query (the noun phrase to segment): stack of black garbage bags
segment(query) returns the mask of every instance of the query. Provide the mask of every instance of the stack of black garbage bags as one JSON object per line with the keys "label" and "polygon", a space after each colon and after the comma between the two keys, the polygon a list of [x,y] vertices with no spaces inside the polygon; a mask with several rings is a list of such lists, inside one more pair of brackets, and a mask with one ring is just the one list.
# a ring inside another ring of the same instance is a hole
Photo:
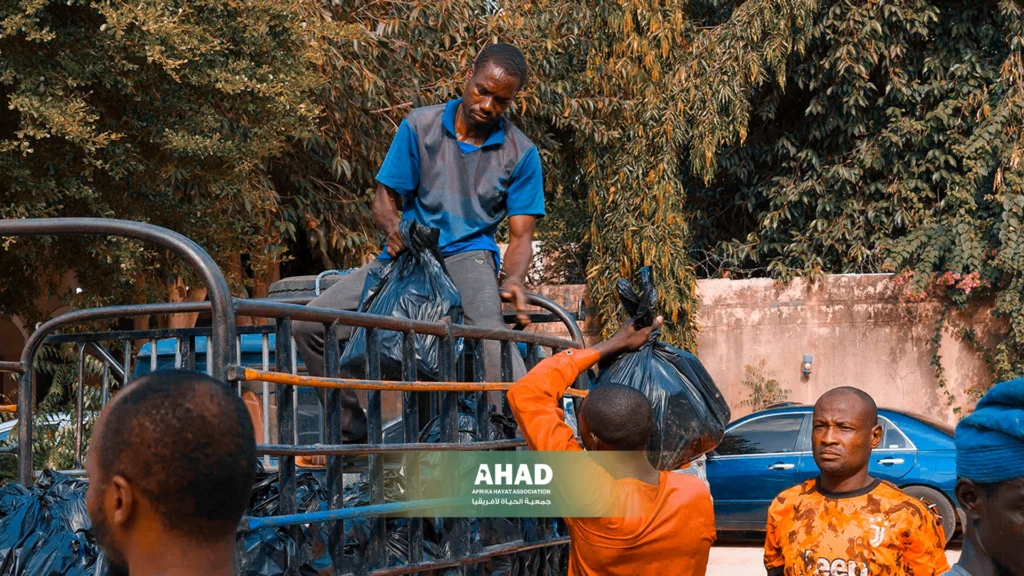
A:
{"label": "stack of black garbage bags", "polygon": [[[88,481],[47,470],[32,487],[11,483],[0,489],[0,576],[105,576],[98,572],[100,550],[92,533],[85,502]],[[372,539],[371,520],[367,518],[344,520],[344,566],[334,566],[327,546],[330,524],[301,525],[298,540],[292,539],[287,528],[266,528],[239,535],[239,574],[246,576],[267,576],[294,573],[308,575],[358,573],[357,565]],[[517,541],[533,542],[568,535],[561,519],[467,519],[466,546],[471,554],[485,547]],[[493,559],[467,569],[470,574],[516,575],[553,575],[566,573],[567,545],[525,551]],[[476,437],[476,406],[471,400],[460,400],[459,411],[460,442],[516,438],[515,421],[489,407],[490,435],[486,438]],[[296,495],[299,513],[329,509],[323,470],[298,474]],[[254,517],[271,516],[278,514],[278,474],[260,472],[257,477],[247,514]],[[409,518],[388,518],[385,522],[386,559],[389,566],[407,564]],[[424,561],[447,557],[453,543],[442,518],[424,518]],[[345,485],[344,506],[370,506],[370,482],[362,480]],[[384,501],[404,501],[404,480],[398,472],[386,471],[384,477]],[[440,421],[435,419],[424,428],[420,441],[440,442]],[[436,574],[449,574],[444,569]]]}
{"label": "stack of black garbage bags", "polygon": [[[329,528],[327,524],[302,526],[298,543],[291,539],[285,529],[268,528],[245,535],[241,574],[260,576],[283,574],[287,566],[300,566],[300,574],[325,574],[353,572],[372,541],[372,521],[369,517],[344,521],[344,555],[347,566],[333,566],[327,547]],[[464,547],[471,554],[479,552],[485,547],[519,541],[532,542],[568,535],[561,519],[518,519],[468,519]],[[493,559],[467,568],[467,573],[516,576],[529,574],[554,575],[566,573],[567,545],[525,551]],[[470,400],[460,400],[458,418],[461,442],[510,439],[515,438],[517,431],[514,420],[495,411],[494,406],[489,406],[490,434],[484,439],[476,435],[476,405]],[[384,522],[387,566],[407,564],[409,557],[408,543],[411,518],[387,518]],[[454,544],[443,518],[423,518],[424,561],[445,558]],[[327,492],[322,473],[299,474],[297,497],[299,512],[327,510]],[[260,476],[254,489],[250,513],[253,517],[277,514],[277,475]],[[345,486],[344,507],[370,506],[369,481],[361,480]],[[385,502],[404,500],[404,480],[400,473],[386,470],[384,476]],[[419,439],[423,442],[440,442],[440,421],[436,418],[424,428]],[[440,569],[437,574],[456,573]]]}
{"label": "stack of black garbage bags", "polygon": [[[657,340],[657,333],[638,351],[610,361],[592,385],[599,386],[612,382],[637,388],[651,400],[658,426],[650,445],[652,462],[661,469],[674,469],[715,448],[731,415],[723,397],[696,357]],[[84,504],[87,482],[47,470],[33,487],[11,484],[0,489],[0,576],[97,575],[99,551]],[[446,316],[461,322],[461,300],[445,270],[438,250],[436,231],[406,224],[402,229],[408,249],[368,280],[361,311],[435,322]],[[344,553],[340,556],[343,566],[334,566],[327,544],[330,524],[300,525],[296,541],[287,528],[266,528],[239,535],[239,573],[248,576],[271,576],[288,572],[306,575],[357,572],[373,536],[371,518],[344,519]],[[568,535],[562,519],[497,519],[465,519],[462,548],[476,554],[486,547],[520,541],[529,543]],[[469,573],[509,576],[566,574],[568,556],[567,544],[508,554],[466,568]],[[476,405],[468,397],[458,401],[460,442],[503,440],[521,438],[515,421],[489,405],[486,414],[489,419],[487,438],[477,438]],[[639,291],[623,280],[619,286],[622,303],[637,324],[649,326],[656,314],[657,297],[649,268],[643,269]],[[299,473],[297,499],[299,512],[328,510],[324,471]],[[386,563],[391,566],[408,563],[410,518],[385,519]],[[253,490],[248,516],[272,516],[278,513],[278,475],[260,472]],[[454,544],[443,518],[424,518],[424,561],[446,558]],[[419,378],[437,378],[438,338],[417,338]],[[384,378],[398,378],[402,352],[402,338],[382,338],[380,352]],[[345,483],[345,508],[370,505],[370,487],[365,474],[360,481]],[[404,501],[404,480],[399,472],[385,470],[384,501]],[[356,359],[365,349],[365,332],[357,331],[341,365],[360,363]],[[422,429],[419,442],[440,442],[440,420],[435,418]],[[567,420],[574,419],[572,404],[568,404]]]}

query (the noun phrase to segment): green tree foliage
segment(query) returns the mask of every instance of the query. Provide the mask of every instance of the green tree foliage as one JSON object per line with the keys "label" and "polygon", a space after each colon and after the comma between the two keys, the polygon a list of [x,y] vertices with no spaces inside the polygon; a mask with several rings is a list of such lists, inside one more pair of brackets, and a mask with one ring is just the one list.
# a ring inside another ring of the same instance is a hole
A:
{"label": "green tree foliage", "polygon": [[[163,225],[192,237],[225,265],[240,255],[257,272],[282,255],[282,241],[295,232],[271,178],[267,163],[280,156],[293,141],[315,134],[320,109],[310,92],[325,81],[320,68],[325,42],[320,15],[306,3],[275,0],[240,2],[218,0],[134,2],[43,0],[4,0],[0,9],[0,218],[71,216],[115,217]],[[132,242],[74,238],[59,240],[8,240],[0,254],[0,267],[20,280],[0,284],[0,313],[27,313],[40,289],[38,279],[60,279],[70,265],[84,287],[83,304],[166,298],[167,277],[182,272],[177,262]]]}
{"label": "green tree foliage", "polygon": [[[304,243],[324,266],[351,266],[373,252],[378,238],[367,210],[374,177],[397,125],[411,108],[457,97],[477,51],[488,42],[506,40],[525,51],[533,75],[510,114],[540,148],[551,212],[538,231],[561,279],[585,277],[604,317],[616,314],[615,280],[654,264],[672,341],[694,347],[695,278],[701,275],[769,275],[780,279],[833,272],[896,271],[912,297],[930,290],[960,307],[994,295],[1009,336],[989,357],[999,378],[1023,372],[1024,324],[1020,299],[1024,253],[1020,238],[1024,193],[1021,162],[1024,89],[1021,0],[974,3],[948,0],[698,0],[618,0],[611,2],[460,0],[382,2],[270,0],[241,4],[211,1],[146,3],[5,1],[0,16],[0,98],[8,104],[0,131],[0,209],[5,217],[87,214],[147,219],[181,230],[212,250],[221,261],[240,252],[254,272]],[[125,292],[123,284],[170,273],[169,264],[129,243],[53,243],[8,268],[28,275],[38,266],[100,258],[104,264],[85,274],[113,299]],[[0,292],[8,310],[25,302]]]}
{"label": "green tree foliage", "polygon": [[[719,26],[713,21],[726,10],[718,4],[697,9],[682,1],[636,1],[605,3],[579,3],[560,0],[523,3],[471,1],[382,3],[357,8],[347,2],[333,5],[336,19],[375,31],[372,49],[364,48],[360,58],[347,59],[367,88],[357,100],[343,93],[344,101],[361,111],[361,119],[344,126],[344,142],[356,142],[358,150],[374,148],[365,141],[386,142],[393,130],[364,130],[379,123],[371,115],[385,110],[394,126],[409,108],[457,96],[476,52],[485,42],[501,39],[519,46],[526,54],[533,76],[518,102],[512,118],[538,143],[546,170],[547,187],[557,210],[541,227],[540,236],[557,262],[578,270],[579,253],[590,257],[585,267],[592,294],[604,315],[614,314],[618,306],[613,284],[620,277],[630,277],[644,264],[657,266],[661,299],[671,325],[666,331],[675,341],[694,347],[694,271],[685,250],[689,237],[685,186],[695,139],[701,143],[696,158],[703,174],[715,171],[713,151],[724,141],[740,139],[745,129],[748,91],[772,73],[783,74],[789,54],[801,47],[814,5],[809,2],[751,2]],[[738,82],[728,75],[741,70]],[[584,206],[591,215],[580,218]]]}
{"label": "green tree foliage", "polygon": [[723,267],[738,270],[759,268],[778,278],[826,272],[900,271],[897,281],[912,299],[933,293],[960,307],[995,294],[997,315],[1008,317],[1009,334],[991,357],[997,379],[1022,374],[1024,319],[1020,313],[1021,280],[1020,217],[1024,202],[1021,164],[1024,87],[1021,59],[1024,15],[1020,2],[935,2],[929,1],[824,2],[815,15],[804,55],[794,59],[784,80],[760,86],[751,96],[750,124],[744,141],[719,150],[718,169],[708,180],[693,179],[690,188],[700,230],[695,234],[702,249],[715,251]]}
{"label": "green tree foliage", "polygon": [[[35,366],[37,374],[48,379],[51,383],[45,396],[38,404],[33,414],[33,467],[37,470],[45,469],[72,470],[76,468],[75,456],[77,439],[77,425],[76,421],[79,355],[76,343],[41,347]],[[87,384],[83,389],[83,407],[82,456],[87,453],[92,433],[102,406],[100,387]],[[0,460],[0,485],[17,477],[17,457],[7,456]],[[99,381],[103,370],[102,364],[91,356],[86,356],[85,373],[88,380]],[[15,426],[3,446],[17,446],[18,431]],[[17,414],[3,414],[2,421],[17,419]],[[115,389],[119,383],[111,376],[109,383],[111,389]]]}

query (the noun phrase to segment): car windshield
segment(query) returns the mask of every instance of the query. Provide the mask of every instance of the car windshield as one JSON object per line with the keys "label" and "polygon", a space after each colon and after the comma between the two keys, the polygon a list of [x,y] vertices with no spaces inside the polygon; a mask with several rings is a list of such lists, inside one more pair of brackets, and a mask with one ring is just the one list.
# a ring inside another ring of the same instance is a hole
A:
{"label": "car windshield", "polygon": [[911,418],[936,429],[952,438],[955,437],[955,428],[948,424],[932,418],[918,414],[902,412],[899,413]]}

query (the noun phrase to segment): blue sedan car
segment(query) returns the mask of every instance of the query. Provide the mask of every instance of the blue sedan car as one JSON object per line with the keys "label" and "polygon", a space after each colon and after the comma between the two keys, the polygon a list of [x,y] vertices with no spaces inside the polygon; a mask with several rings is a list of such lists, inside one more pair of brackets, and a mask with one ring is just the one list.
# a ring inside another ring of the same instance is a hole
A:
{"label": "blue sedan car", "polygon": [[[721,531],[765,531],[768,507],[776,496],[786,489],[819,475],[811,450],[812,406],[786,404],[746,416],[729,425],[722,443],[707,457],[706,472],[713,498],[717,529]],[[956,507],[954,488],[956,482],[954,432],[952,427],[922,416],[896,410],[880,409],[879,416],[883,431],[882,444],[873,453],[870,465],[871,476],[889,481],[926,503],[940,517],[947,540],[952,537],[961,513]]]}

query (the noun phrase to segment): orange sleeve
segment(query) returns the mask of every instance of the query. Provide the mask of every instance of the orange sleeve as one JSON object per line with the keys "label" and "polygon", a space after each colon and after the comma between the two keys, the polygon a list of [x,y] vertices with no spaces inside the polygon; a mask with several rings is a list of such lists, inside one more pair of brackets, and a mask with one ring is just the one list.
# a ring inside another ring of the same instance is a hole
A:
{"label": "orange sleeve", "polygon": [[944,551],[946,541],[944,533],[937,516],[916,500],[912,501],[918,513],[905,512],[906,526],[901,530],[901,534],[908,534],[903,540],[905,562],[910,569],[908,576],[939,576],[949,571],[950,567]]}
{"label": "orange sleeve", "polygon": [[[570,426],[565,423],[561,402],[565,391],[579,375],[599,360],[599,354],[592,350],[569,350],[543,360],[508,391],[508,401],[523,436],[532,451],[584,451],[576,439]],[[592,511],[599,517],[619,517],[623,514],[621,498],[617,495],[616,482],[602,466],[589,459],[581,459],[575,472],[578,477],[586,479],[587,490],[573,489],[572,485],[557,483],[555,488],[561,497],[579,509]]]}
{"label": "orange sleeve", "polygon": [[[714,544],[717,536],[714,525],[713,505],[710,498],[710,494],[701,494],[700,498],[693,505],[680,513],[690,514],[695,517],[704,519],[705,532],[704,539],[706,546],[698,546],[693,559],[694,564],[691,576],[706,576],[710,555],[710,551]],[[645,573],[642,568],[634,572],[638,574]]]}
{"label": "orange sleeve", "polygon": [[764,557],[764,565],[769,576],[782,575],[785,564],[784,556],[781,546],[778,503],[776,500],[771,506],[768,513]]}
{"label": "orange sleeve", "polygon": [[578,451],[582,450],[575,438],[572,429],[565,423],[561,402],[564,393],[581,373],[599,361],[599,352],[589,350],[567,350],[542,361],[516,383],[507,393],[509,404],[522,433],[530,449],[536,451]]}
{"label": "orange sleeve", "polygon": [[696,489],[699,493],[692,510],[688,509],[687,513],[704,519],[705,532],[705,539],[708,543],[707,549],[702,551],[697,563],[698,569],[694,572],[694,576],[706,576],[707,566],[709,559],[710,549],[715,543],[717,539],[717,532],[715,526],[715,518],[713,501],[711,496],[710,489],[704,482],[699,480],[695,485]]}

